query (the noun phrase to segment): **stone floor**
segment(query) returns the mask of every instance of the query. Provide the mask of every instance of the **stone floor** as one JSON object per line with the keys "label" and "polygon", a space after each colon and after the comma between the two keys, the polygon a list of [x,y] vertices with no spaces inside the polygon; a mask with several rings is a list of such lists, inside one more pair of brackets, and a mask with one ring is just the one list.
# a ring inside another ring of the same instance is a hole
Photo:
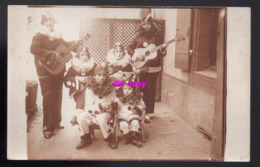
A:
{"label": "stone floor", "polygon": [[75,147],[76,142],[79,141],[77,126],[73,126],[69,123],[72,115],[73,109],[75,105],[73,100],[68,98],[68,92],[66,88],[64,88],[63,101],[62,125],[64,125],[65,129],[55,131],[55,135],[50,139],[44,139],[42,132],[42,108],[41,104],[38,104],[38,110],[30,122],[29,127],[29,132],[27,133],[28,149],[28,159],[33,160],[208,160],[210,157],[210,141],[200,133],[191,127],[174,112],[169,109],[162,103],[156,103],[155,110],[155,114],[150,124],[145,124],[145,132],[147,141],[141,149],[131,145],[124,145],[121,141],[119,144],[117,149],[113,150],[108,147],[107,143],[105,143],[99,130],[95,131],[96,138],[93,143],[93,144],[81,150],[76,150]]}

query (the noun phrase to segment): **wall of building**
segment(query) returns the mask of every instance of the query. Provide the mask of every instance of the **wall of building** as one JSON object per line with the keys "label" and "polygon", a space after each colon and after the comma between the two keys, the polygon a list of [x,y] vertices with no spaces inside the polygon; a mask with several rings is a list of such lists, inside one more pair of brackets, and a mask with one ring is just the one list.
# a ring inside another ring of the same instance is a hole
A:
{"label": "wall of building", "polygon": [[212,132],[213,122],[214,108],[215,100],[215,96],[204,91],[194,87],[181,80],[175,78],[163,72],[162,83],[162,93],[161,91],[162,102],[164,103],[175,112],[191,125],[192,127],[197,128],[198,126],[210,133]]}
{"label": "wall of building", "polygon": [[[188,72],[183,71],[175,67],[175,42],[167,47],[167,55],[164,59],[162,81],[162,90],[161,92],[162,102],[166,104],[170,108],[179,115],[193,127],[197,128],[198,125],[211,134],[212,130],[215,99],[215,92],[210,89],[214,89],[214,82],[211,81],[205,84],[205,80],[211,80],[211,78],[207,78],[203,81],[203,79],[198,79],[197,75],[194,77]],[[177,10],[184,10],[182,9],[175,9],[153,9],[155,19],[161,19],[165,20],[165,42],[175,37],[176,32],[177,14]],[[212,86],[209,85],[212,84]]]}

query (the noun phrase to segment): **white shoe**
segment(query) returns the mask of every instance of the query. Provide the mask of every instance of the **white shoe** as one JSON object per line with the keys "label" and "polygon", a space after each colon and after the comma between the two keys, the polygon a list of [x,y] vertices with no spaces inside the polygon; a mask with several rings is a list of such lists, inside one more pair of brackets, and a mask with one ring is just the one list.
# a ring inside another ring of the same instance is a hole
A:
{"label": "white shoe", "polygon": [[145,116],[146,121],[147,120],[151,119],[149,115],[147,113]]}
{"label": "white shoe", "polygon": [[154,117],[154,113],[149,113],[147,114],[150,118]]}
{"label": "white shoe", "polygon": [[146,113],[144,122],[147,123],[151,123],[151,118],[150,120],[149,114],[148,116]]}

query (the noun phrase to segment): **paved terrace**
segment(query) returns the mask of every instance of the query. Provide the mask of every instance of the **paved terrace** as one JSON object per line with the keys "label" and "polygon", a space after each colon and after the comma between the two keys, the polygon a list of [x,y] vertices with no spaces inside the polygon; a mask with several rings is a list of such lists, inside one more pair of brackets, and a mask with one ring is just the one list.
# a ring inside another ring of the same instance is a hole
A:
{"label": "paved terrace", "polygon": [[38,103],[38,109],[30,123],[29,132],[27,133],[28,139],[28,159],[37,160],[208,160],[210,156],[210,141],[190,126],[184,121],[173,111],[168,108],[162,103],[156,103],[155,110],[155,114],[150,124],[145,124],[145,132],[147,141],[141,149],[131,145],[124,145],[121,141],[118,145],[118,148],[114,150],[109,148],[103,139],[100,130],[96,130],[95,133],[96,139],[94,140],[92,145],[80,150],[76,150],[75,145],[79,140],[77,126],[73,127],[70,123],[70,121],[75,104],[73,100],[68,98],[68,90],[64,86],[62,113],[63,120],[61,124],[65,126],[65,128],[61,130],[55,130],[55,135],[50,139],[45,139],[42,133],[42,105]]}

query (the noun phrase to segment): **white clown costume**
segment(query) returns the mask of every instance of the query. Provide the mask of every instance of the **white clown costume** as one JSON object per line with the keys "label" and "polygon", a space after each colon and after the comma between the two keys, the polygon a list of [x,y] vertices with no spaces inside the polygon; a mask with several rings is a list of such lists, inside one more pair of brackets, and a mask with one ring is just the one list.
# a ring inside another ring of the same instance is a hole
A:
{"label": "white clown costume", "polygon": [[[85,112],[78,114],[77,121],[79,122],[80,132],[81,136],[82,136],[89,133],[89,126],[93,125],[95,124],[99,126],[103,134],[103,137],[106,139],[109,135],[111,131],[111,129],[108,123],[111,120],[112,116],[111,111],[112,113],[112,106],[111,104],[115,98],[115,92],[113,91],[109,94],[100,99],[97,95],[94,94],[93,90],[89,89],[86,89],[85,96],[86,101],[85,102]],[[103,107],[103,111],[101,110]]]}
{"label": "white clown costume", "polygon": [[141,131],[142,116],[144,116],[145,110],[145,105],[142,99],[142,93],[139,89],[133,88],[132,87],[133,91],[130,95],[125,95],[123,91],[123,88],[127,86],[125,85],[126,86],[120,88],[116,90],[117,98],[116,100],[118,104],[118,119],[120,131],[123,133],[125,139],[125,143],[129,143],[132,142],[132,144],[137,145],[139,148],[141,145],[140,140],[141,134],[142,129]]}
{"label": "white clown costume", "polygon": [[81,143],[77,147],[78,149],[83,148],[86,144],[86,140],[91,140],[90,131],[90,126],[94,125],[98,125],[104,137],[105,141],[109,142],[109,146],[112,148],[116,148],[118,146],[113,143],[114,140],[109,122],[112,118],[113,113],[117,107],[117,103],[113,103],[116,96],[114,91],[113,82],[107,75],[107,71],[105,67],[98,66],[95,70],[95,75],[104,74],[106,77],[105,81],[102,83],[97,82],[96,76],[90,77],[88,83],[88,87],[85,92],[85,110],[77,115],[77,121],[79,125],[81,139]]}

